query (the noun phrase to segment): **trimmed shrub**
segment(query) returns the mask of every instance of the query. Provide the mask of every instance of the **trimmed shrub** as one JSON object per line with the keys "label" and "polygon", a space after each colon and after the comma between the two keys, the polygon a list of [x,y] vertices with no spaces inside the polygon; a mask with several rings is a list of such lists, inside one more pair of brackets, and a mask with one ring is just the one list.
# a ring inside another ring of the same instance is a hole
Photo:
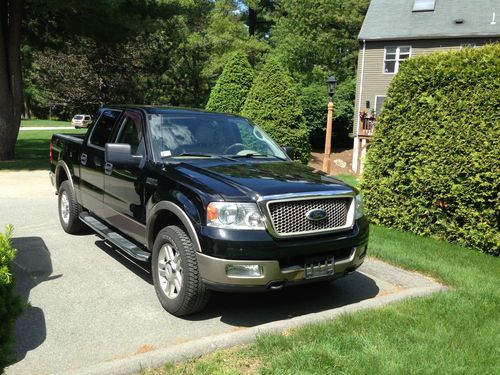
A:
{"label": "trimmed shrub", "polygon": [[304,119],[298,95],[292,81],[291,77],[275,58],[270,57],[265,63],[260,74],[256,77],[248,95],[242,111],[242,115],[251,119],[265,130],[282,146],[291,146],[295,148],[295,158],[306,164],[311,152],[308,136],[308,129]]}
{"label": "trimmed shrub", "polygon": [[399,73],[391,82],[383,110],[377,122],[375,134],[368,153],[361,187],[364,193],[366,210],[372,222],[425,235],[441,238],[496,255],[500,254],[499,220],[500,214],[500,132],[499,104],[500,92],[500,44],[495,44],[476,49],[464,49],[460,51],[439,53],[410,59],[403,64]]}
{"label": "trimmed shrub", "polygon": [[252,68],[249,63],[245,54],[241,52],[236,52],[229,60],[225,66],[214,87],[211,92],[206,108],[208,110],[227,113],[239,114],[242,108],[253,81],[254,73]]}
{"label": "trimmed shrub", "polygon": [[12,339],[12,328],[16,318],[21,312],[21,302],[19,298],[13,294],[14,283],[12,273],[12,265],[15,255],[15,249],[12,248],[10,241],[12,230],[12,226],[7,226],[6,233],[0,233],[0,374],[3,373],[3,369],[10,363],[10,346]]}

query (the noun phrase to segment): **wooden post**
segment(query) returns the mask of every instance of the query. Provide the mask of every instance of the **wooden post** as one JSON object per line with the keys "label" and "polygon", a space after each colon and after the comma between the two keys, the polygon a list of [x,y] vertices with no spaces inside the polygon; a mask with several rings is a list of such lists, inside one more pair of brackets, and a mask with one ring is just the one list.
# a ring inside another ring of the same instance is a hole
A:
{"label": "wooden post", "polygon": [[329,174],[331,170],[331,143],[332,131],[333,113],[334,107],[333,100],[330,99],[328,106],[327,126],[326,133],[325,146],[325,150],[322,171]]}

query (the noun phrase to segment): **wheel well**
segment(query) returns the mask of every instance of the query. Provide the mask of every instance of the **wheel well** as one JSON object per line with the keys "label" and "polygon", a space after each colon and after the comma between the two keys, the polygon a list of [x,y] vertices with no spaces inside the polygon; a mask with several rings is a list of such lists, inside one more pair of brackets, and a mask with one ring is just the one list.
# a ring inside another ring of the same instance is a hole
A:
{"label": "wheel well", "polygon": [[157,216],[154,222],[153,229],[151,236],[150,243],[153,244],[159,231],[168,226],[172,225],[176,225],[183,226],[182,221],[173,213],[166,210],[162,210]]}
{"label": "wheel well", "polygon": [[56,189],[60,189],[59,188],[63,181],[68,180],[69,178],[65,170],[65,168],[61,167],[59,167],[57,172],[56,179]]}

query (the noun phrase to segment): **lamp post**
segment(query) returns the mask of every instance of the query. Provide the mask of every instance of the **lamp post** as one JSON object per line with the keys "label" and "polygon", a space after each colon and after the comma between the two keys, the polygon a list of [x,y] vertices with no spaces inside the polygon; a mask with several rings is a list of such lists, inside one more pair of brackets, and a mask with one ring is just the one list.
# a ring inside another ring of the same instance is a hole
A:
{"label": "lamp post", "polygon": [[322,171],[329,174],[331,170],[331,160],[330,158],[331,150],[332,124],[333,120],[333,112],[334,108],[333,97],[335,91],[335,87],[337,82],[335,77],[331,76],[326,80],[328,91],[329,99],[328,108],[327,123],[325,145],[325,150]]}

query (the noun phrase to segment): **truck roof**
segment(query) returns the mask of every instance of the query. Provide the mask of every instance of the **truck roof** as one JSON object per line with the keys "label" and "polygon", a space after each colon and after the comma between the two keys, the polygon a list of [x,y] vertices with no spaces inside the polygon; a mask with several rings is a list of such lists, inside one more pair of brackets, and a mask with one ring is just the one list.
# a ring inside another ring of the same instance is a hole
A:
{"label": "truck roof", "polygon": [[199,114],[203,113],[210,114],[217,114],[227,116],[237,117],[241,117],[241,116],[233,114],[219,112],[209,111],[201,109],[180,107],[166,106],[142,105],[135,105],[127,104],[125,105],[105,105],[101,108],[118,109],[129,109],[142,110],[148,113],[154,113],[158,111],[167,112],[174,114]]}

